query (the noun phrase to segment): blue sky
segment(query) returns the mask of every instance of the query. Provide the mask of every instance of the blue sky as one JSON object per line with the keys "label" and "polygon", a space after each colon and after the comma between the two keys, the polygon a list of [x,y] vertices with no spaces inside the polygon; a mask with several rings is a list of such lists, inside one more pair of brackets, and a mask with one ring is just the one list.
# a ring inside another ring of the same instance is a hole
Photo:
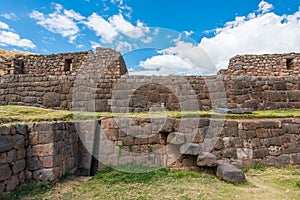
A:
{"label": "blue sky", "polygon": [[196,0],[175,1],[165,0],[83,0],[70,1],[68,0],[46,1],[24,0],[20,1],[14,0],[7,1],[1,0],[0,15],[0,48],[10,50],[16,50],[47,54],[65,52],[85,51],[99,46],[113,48],[123,53],[130,71],[137,74],[148,72],[159,75],[163,73],[176,74],[194,74],[195,70],[201,73],[210,73],[215,69],[226,68],[230,57],[237,54],[254,53],[276,53],[296,51],[300,51],[300,0],[216,0],[212,1]]}

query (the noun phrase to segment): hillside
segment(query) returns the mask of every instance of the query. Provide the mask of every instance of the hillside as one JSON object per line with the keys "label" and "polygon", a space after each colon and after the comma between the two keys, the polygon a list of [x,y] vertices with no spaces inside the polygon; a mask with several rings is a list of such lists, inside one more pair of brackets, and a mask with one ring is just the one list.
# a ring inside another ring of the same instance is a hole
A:
{"label": "hillside", "polygon": [[26,52],[11,51],[0,49],[0,62],[2,62],[6,59],[12,58],[15,57],[16,54],[27,55],[32,54],[34,53]]}

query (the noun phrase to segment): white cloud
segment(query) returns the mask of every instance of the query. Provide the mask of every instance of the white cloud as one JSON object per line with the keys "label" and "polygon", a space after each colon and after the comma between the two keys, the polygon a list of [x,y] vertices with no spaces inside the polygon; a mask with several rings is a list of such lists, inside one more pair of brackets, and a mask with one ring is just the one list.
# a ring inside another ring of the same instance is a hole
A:
{"label": "white cloud", "polygon": [[133,45],[129,43],[124,41],[120,41],[120,43],[119,41],[116,47],[116,51],[118,51],[124,53],[132,51]]}
{"label": "white cloud", "polygon": [[6,29],[6,30],[10,29],[8,24],[5,23],[0,21],[0,29]]}
{"label": "white cloud", "polygon": [[29,39],[21,39],[19,35],[15,33],[10,31],[0,30],[0,46],[14,46],[23,48],[28,49],[32,49],[36,47]]}
{"label": "white cloud", "polygon": [[97,36],[101,36],[101,42],[106,43],[112,43],[112,42],[118,34],[118,33],[112,25],[102,17],[98,15],[95,13],[94,13],[90,16],[89,16],[86,22],[83,23],[89,27],[87,28],[89,28],[95,31]]}
{"label": "white cloud", "polygon": [[84,47],[86,45],[81,44],[77,44],[79,45],[76,45],[76,48],[80,49]]}
{"label": "white cloud", "polygon": [[259,13],[251,13],[245,16],[236,17],[234,21],[227,22],[223,27],[215,30],[215,35],[211,38],[203,38],[198,46],[202,47],[205,50],[214,62],[218,69],[223,68],[227,68],[228,62],[231,57],[237,54],[252,54],[275,53],[279,53],[300,51],[300,6],[298,11],[289,15],[278,15],[270,11],[274,6],[264,1],[259,4]]}
{"label": "white cloud", "polygon": [[101,42],[107,44],[107,43],[111,44],[118,36],[119,40],[121,36],[122,38],[122,34],[132,39],[138,39],[143,38],[140,40],[145,43],[153,41],[148,37],[142,38],[143,36],[151,30],[142,23],[143,22],[137,21],[136,26],[135,26],[131,23],[129,21],[125,20],[122,14],[114,15],[112,16],[107,20],[95,13],[92,14],[92,15],[88,17],[86,21],[84,23],[88,28],[96,32],[96,35],[101,37]]}
{"label": "white cloud", "polygon": [[[144,69],[144,75],[171,75],[169,74],[178,75],[186,75],[199,74],[197,75],[210,74],[216,72],[214,65],[205,52],[199,45],[195,45],[191,43],[187,43],[179,40],[176,40],[175,46],[159,51],[162,55],[159,55],[152,57],[140,62],[138,65]],[[135,71],[130,74],[140,74],[143,72],[137,72]]]}
{"label": "white cloud", "polygon": [[143,38],[141,40],[142,42],[148,44],[152,42],[153,40],[153,38],[148,36],[149,37]]}
{"label": "white cloud", "polygon": [[192,31],[186,31],[182,32],[187,36],[190,36],[194,34],[195,33],[191,30]]}
{"label": "white cloud", "polygon": [[91,45],[92,48],[95,49],[97,48],[95,47],[101,47],[101,44],[98,43],[93,41],[90,41]]}
{"label": "white cloud", "polygon": [[[158,55],[140,62],[139,66],[145,69],[144,76],[145,74],[150,75],[182,75],[196,72],[194,67],[192,63],[188,60],[183,58],[176,55],[170,55],[167,54],[163,55]],[[140,73],[142,72],[138,72],[136,73]]]}
{"label": "white cloud", "polygon": [[79,21],[85,19],[85,17],[84,17],[80,14],[76,12],[73,10],[64,10],[64,14],[68,17]]}
{"label": "white cloud", "polygon": [[144,36],[145,34],[145,33],[149,32],[149,28],[145,27],[143,23],[139,21],[138,21],[136,26],[132,25],[130,22],[126,21],[122,15],[120,14],[118,15],[114,15],[111,17],[109,19],[110,24],[119,32],[131,38],[138,39]]}
{"label": "white cloud", "polygon": [[18,34],[13,32],[13,31],[9,26],[9,25],[5,23],[0,21],[0,46],[14,46],[23,48],[28,49],[32,49],[36,47],[33,43],[33,42],[28,39],[22,39]]}
{"label": "white cloud", "polygon": [[266,13],[272,10],[273,8],[274,10],[274,6],[271,4],[263,0],[259,3],[258,7],[259,7],[258,11],[264,13]]}
{"label": "white cloud", "polygon": [[77,24],[77,23],[86,18],[73,10],[69,10],[63,9],[63,6],[59,4],[54,4],[54,7],[55,11],[47,15],[38,11],[34,10],[29,14],[29,17],[36,20],[38,25],[40,25],[50,31],[61,35],[64,37],[68,37],[70,43],[73,43],[74,41],[77,37],[80,30]]}
{"label": "white cloud", "polygon": [[18,17],[14,14],[16,13],[2,13],[0,16],[4,17],[6,19],[13,20],[17,21],[15,20],[18,20]]}

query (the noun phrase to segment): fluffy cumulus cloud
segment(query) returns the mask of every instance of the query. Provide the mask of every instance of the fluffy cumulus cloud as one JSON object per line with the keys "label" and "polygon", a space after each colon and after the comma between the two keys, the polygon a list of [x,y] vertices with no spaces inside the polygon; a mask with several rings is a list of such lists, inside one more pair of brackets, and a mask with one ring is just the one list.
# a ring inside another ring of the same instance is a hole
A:
{"label": "fluffy cumulus cloud", "polygon": [[[190,71],[192,74],[196,72],[194,67],[192,63],[188,60],[184,58],[177,55],[171,54],[164,54],[162,55],[158,55],[151,58],[146,59],[145,61],[142,61],[138,64],[144,69],[145,69],[147,75],[188,75]],[[139,75],[140,74],[144,74],[145,76],[145,72],[131,72],[131,74]]]}
{"label": "fluffy cumulus cloud", "polygon": [[[176,41],[175,46],[159,51],[160,55],[157,55],[140,62],[139,65],[144,70],[144,74],[151,75],[191,75],[196,74],[200,75],[209,74],[216,72],[214,65],[204,50],[198,45],[181,41]],[[135,71],[130,74],[142,74],[142,71],[137,72]]]}
{"label": "fluffy cumulus cloud", "polygon": [[144,26],[144,25],[142,22],[138,21],[136,26],[132,25],[128,20],[127,22],[121,14],[118,15],[115,15],[109,18],[109,21],[112,26],[118,31],[123,34],[131,38],[138,39],[142,37],[147,33],[149,32],[149,28]]}
{"label": "fluffy cumulus cloud", "polygon": [[[239,54],[251,54],[278,53],[296,51],[300,51],[300,6],[298,11],[289,15],[278,15],[272,12],[273,5],[265,1],[261,1],[258,6],[257,10],[245,16],[238,16],[232,21],[227,22],[223,27],[213,30],[215,36],[208,38],[204,37],[198,44],[183,42],[180,38],[174,41],[175,45],[159,52],[163,55],[158,55],[141,62],[140,65],[145,71],[133,72],[133,74],[149,74],[150,71],[156,74],[211,74],[222,68],[227,68],[229,59],[233,56]],[[188,36],[194,32],[184,31],[185,36]]]}
{"label": "fluffy cumulus cloud", "polygon": [[23,39],[9,27],[9,25],[5,23],[0,21],[0,46],[11,46],[20,47],[26,49],[32,49],[36,47],[34,43],[28,39]]}
{"label": "fluffy cumulus cloud", "polygon": [[149,28],[145,26],[142,22],[138,21],[136,25],[134,25],[125,19],[124,18],[122,14],[114,15],[112,16],[107,20],[95,13],[92,14],[92,15],[88,17],[86,22],[83,23],[87,25],[88,29],[89,28],[95,32],[97,36],[101,36],[101,42],[106,43],[112,43],[116,38],[118,36],[121,34],[128,37],[132,39],[138,39],[142,38],[142,41],[146,42],[150,42],[148,37],[144,39],[142,37],[146,36],[144,35],[149,32]]}
{"label": "fluffy cumulus cloud", "polygon": [[300,51],[300,6],[298,11],[289,15],[278,15],[270,11],[273,9],[273,5],[261,0],[258,6],[258,10],[256,12],[250,13],[246,16],[237,16],[234,21],[227,22],[224,26],[215,30],[215,35],[210,38],[203,38],[198,46],[202,47],[205,50],[214,62],[218,69],[223,68],[227,68],[228,60],[233,56],[239,54],[253,54],[274,53],[278,53]]}
{"label": "fluffy cumulus cloud", "polygon": [[263,1],[260,2],[258,6],[259,7],[258,11],[264,13],[271,11],[274,7],[273,5],[263,0]]}
{"label": "fluffy cumulus cloud", "polygon": [[34,10],[30,13],[29,17],[35,20],[38,25],[40,25],[45,28],[51,32],[59,34],[63,36],[64,37],[68,37],[70,43],[73,43],[74,41],[77,37],[80,30],[77,24],[79,22],[85,19],[86,18],[82,16],[78,13],[73,10],[69,10],[63,9],[63,6],[59,4],[54,4],[54,12],[51,13],[47,15],[36,10]]}
{"label": "fluffy cumulus cloud", "polygon": [[87,26],[89,28],[95,32],[97,36],[101,36],[101,42],[106,43],[110,43],[115,39],[118,34],[118,33],[112,25],[106,20],[101,16],[95,13],[94,13],[90,16],[89,16],[86,22],[84,22]]}

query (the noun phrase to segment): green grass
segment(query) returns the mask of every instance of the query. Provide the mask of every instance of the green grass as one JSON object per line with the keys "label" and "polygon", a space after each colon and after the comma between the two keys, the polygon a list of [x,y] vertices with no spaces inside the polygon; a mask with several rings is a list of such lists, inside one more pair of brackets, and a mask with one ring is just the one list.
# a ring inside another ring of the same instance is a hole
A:
{"label": "green grass", "polygon": [[175,111],[157,112],[123,113],[95,112],[74,112],[63,110],[56,110],[41,108],[25,106],[0,106],[0,122],[1,124],[17,122],[31,122],[54,121],[63,121],[84,120],[97,119],[101,117],[128,117],[139,118],[156,117],[160,117],[165,116],[177,118],[184,117],[213,117],[217,118],[221,117],[232,118],[244,118],[248,119],[255,118],[283,118],[300,117],[300,110],[276,110],[256,111],[251,114],[221,114],[214,111],[185,111],[183,112]]}
{"label": "green grass", "polygon": [[125,171],[129,167],[133,170],[142,171],[148,170],[148,173],[129,173],[115,170],[110,168],[106,168],[98,172],[91,180],[83,182],[67,180],[55,184],[37,183],[30,183],[20,187],[10,195],[1,199],[20,199],[29,200],[52,199],[57,199],[67,200],[72,199],[76,200],[103,199],[109,200],[112,199],[241,199],[245,200],[260,199],[299,199],[300,195],[299,178],[300,170],[292,167],[286,168],[280,168],[270,167],[263,170],[259,167],[256,169],[250,169],[246,174],[248,183],[238,184],[232,184],[219,180],[215,176],[194,171],[187,171],[171,170],[164,168],[153,171],[152,167],[141,166],[122,166]]}

